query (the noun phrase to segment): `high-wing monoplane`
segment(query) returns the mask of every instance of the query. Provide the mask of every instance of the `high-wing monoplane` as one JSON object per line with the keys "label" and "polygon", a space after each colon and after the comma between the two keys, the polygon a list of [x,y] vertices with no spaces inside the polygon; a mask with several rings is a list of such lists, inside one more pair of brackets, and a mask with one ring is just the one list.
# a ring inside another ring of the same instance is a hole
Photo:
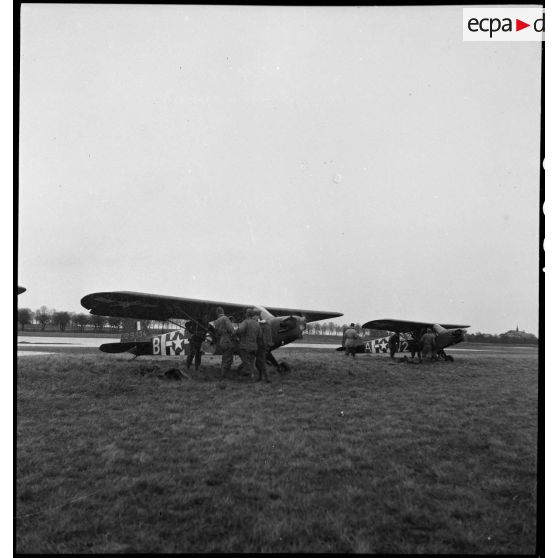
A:
{"label": "high-wing monoplane", "polygon": [[[380,319],[367,322],[362,325],[363,329],[367,329],[389,331],[399,334],[399,341],[398,352],[409,352],[413,355],[419,352],[419,340],[428,327],[434,331],[438,356],[442,357],[446,360],[453,360],[451,356],[446,354],[444,349],[463,341],[466,328],[470,325],[442,324],[391,319]],[[386,353],[389,349],[389,336],[378,338],[364,338],[357,348],[356,353]],[[338,351],[345,350],[341,346]]]}
{"label": "high-wing monoplane", "polygon": [[[102,351],[110,353],[130,352],[136,356],[145,355],[186,355],[189,349],[186,329],[182,327],[175,330],[159,334],[149,333],[145,320],[153,320],[172,323],[172,320],[186,320],[186,327],[190,322],[210,323],[217,318],[216,308],[221,307],[234,324],[241,322],[247,308],[257,308],[261,313],[262,318],[270,324],[274,343],[267,353],[267,360],[273,365],[279,368],[279,364],[272,354],[273,350],[301,338],[306,327],[305,323],[342,316],[339,312],[321,311],[231,303],[133,292],[115,291],[88,294],[81,299],[81,304],[93,314],[97,315],[131,319],[137,321],[137,330],[123,334],[120,342],[104,344],[98,348]],[[209,333],[206,346],[214,354],[219,354],[215,341]]]}

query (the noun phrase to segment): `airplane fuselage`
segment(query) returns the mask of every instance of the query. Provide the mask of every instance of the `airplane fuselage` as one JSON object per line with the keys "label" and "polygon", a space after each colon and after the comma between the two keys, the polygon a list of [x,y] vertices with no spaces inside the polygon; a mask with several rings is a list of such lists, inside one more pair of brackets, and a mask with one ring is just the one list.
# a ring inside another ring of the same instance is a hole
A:
{"label": "airplane fuselage", "polygon": [[[441,351],[448,347],[464,341],[464,333],[463,329],[446,329],[434,323],[433,328],[436,334],[436,350]],[[372,339],[363,339],[361,343],[356,348],[356,353],[385,353],[389,352],[389,336]],[[410,334],[406,334],[399,335],[399,347],[397,352],[416,352],[418,349],[418,342],[420,335],[415,338]],[[337,350],[343,350],[342,347]]]}
{"label": "airplane fuselage", "polygon": [[[144,330],[123,335],[120,343],[112,343],[101,345],[100,350],[106,352],[130,352],[135,355],[172,356],[184,355],[189,353],[188,333],[184,328],[169,332],[153,335]],[[270,324],[273,342],[271,351],[300,339],[306,326],[304,318],[297,316],[288,316],[284,317],[269,317],[266,321]],[[217,355],[221,354],[215,340],[208,334],[203,345],[204,352]]]}

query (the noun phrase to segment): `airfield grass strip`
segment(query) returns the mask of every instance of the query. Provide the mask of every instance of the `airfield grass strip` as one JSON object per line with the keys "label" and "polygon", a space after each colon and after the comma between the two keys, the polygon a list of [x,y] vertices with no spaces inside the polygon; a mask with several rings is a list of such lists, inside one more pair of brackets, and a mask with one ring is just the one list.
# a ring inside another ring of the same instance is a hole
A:
{"label": "airfield grass strip", "polygon": [[514,553],[534,553],[536,517],[537,353],[492,356],[460,355],[454,361],[416,365],[393,362],[383,356],[358,355],[355,361],[331,350],[284,350],[293,372],[282,376],[273,374],[273,384],[253,383],[238,376],[219,382],[219,359],[211,358],[187,379],[176,381],[159,378],[161,372],[184,362],[170,359],[128,361],[116,355],[58,355],[18,359],[17,405],[16,551],[20,553],[216,552]]}

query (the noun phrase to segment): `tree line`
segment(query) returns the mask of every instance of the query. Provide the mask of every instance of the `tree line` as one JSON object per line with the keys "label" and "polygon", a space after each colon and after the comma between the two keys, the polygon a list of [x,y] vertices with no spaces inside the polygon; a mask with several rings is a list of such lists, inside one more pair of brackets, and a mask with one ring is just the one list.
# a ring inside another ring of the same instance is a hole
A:
{"label": "tree line", "polygon": [[[117,333],[123,330],[125,319],[49,309],[44,305],[35,311],[25,308],[18,309],[17,321],[20,325],[20,330],[25,331],[25,326],[31,327],[35,330],[45,331],[48,326],[62,332],[69,331],[86,332],[84,331],[105,332]],[[539,344],[536,335],[525,333],[518,335],[510,335],[510,332],[499,334],[488,334],[477,332],[465,334],[465,341],[470,342],[520,344]],[[340,337],[349,324],[342,325],[331,322],[312,322],[307,324],[306,333],[312,335],[333,336]],[[177,320],[173,324],[166,322],[148,321],[149,330],[162,331],[178,327],[184,327],[184,320]],[[371,330],[365,329],[358,322],[354,327],[358,334],[363,337],[380,338],[390,335],[390,331]]]}
{"label": "tree line", "polygon": [[[54,309],[48,309],[45,305],[34,311],[28,308],[18,309],[18,321],[21,330],[25,331],[25,326],[43,331],[54,328],[62,332],[72,330],[84,331],[91,330],[102,331],[107,328],[112,332],[117,332],[124,328],[125,319],[64,311],[58,311]],[[348,324],[339,325],[332,322],[313,322],[307,324],[306,334],[321,335],[341,336],[344,330],[349,327]],[[184,325],[184,320],[176,320],[174,324],[167,322],[148,321],[148,328],[156,331]],[[356,324],[355,329],[359,335],[381,337],[388,334],[388,332],[364,330],[360,324]]]}
{"label": "tree line", "polygon": [[32,329],[40,328],[38,330],[45,331],[49,325],[62,332],[69,330],[69,329],[81,331],[92,328],[97,331],[102,331],[107,327],[114,331],[120,330],[123,325],[123,320],[119,318],[106,317],[82,313],[76,313],[65,311],[58,311],[54,309],[49,309],[45,306],[41,306],[38,310],[34,311],[28,308],[24,308],[18,309],[17,319],[22,331],[25,331],[25,326],[36,326]]}

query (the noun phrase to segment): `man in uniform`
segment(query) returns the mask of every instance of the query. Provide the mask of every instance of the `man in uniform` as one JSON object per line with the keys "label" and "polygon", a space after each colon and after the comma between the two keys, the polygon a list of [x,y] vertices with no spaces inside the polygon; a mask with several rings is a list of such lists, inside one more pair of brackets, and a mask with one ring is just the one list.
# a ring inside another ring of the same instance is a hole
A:
{"label": "man in uniform", "polygon": [[355,324],[351,323],[349,328],[344,331],[343,338],[343,344],[345,348],[345,354],[347,357],[350,353],[355,359],[356,351],[356,345],[358,344],[359,336],[355,328]]}
{"label": "man in uniform", "polygon": [[189,369],[193,360],[194,360],[195,370],[198,371],[201,363],[202,345],[205,340],[207,332],[209,331],[207,320],[205,316],[200,317],[200,318],[192,320],[187,324],[186,328],[189,333],[189,353],[186,362],[186,368]]}
{"label": "man in uniform", "polygon": [[234,328],[230,319],[225,315],[222,307],[217,307],[216,311],[218,316],[214,324],[217,340],[217,347],[222,351],[221,368],[221,378],[224,378],[231,368],[234,356],[235,341],[234,340]]}
{"label": "man in uniform", "polygon": [[[258,377],[259,382],[262,378],[262,374],[265,381],[269,383],[271,381],[268,376],[266,365],[266,353],[273,344],[272,332],[270,324],[264,319],[260,319],[259,324],[262,336],[257,338],[257,348],[255,362],[255,366],[259,374]],[[256,309],[255,314],[256,319],[262,316]]]}
{"label": "man in uniform", "polygon": [[[424,333],[420,340],[419,345],[422,356],[423,357],[427,358],[429,355],[431,360],[436,360],[436,338],[435,334],[431,328],[427,328],[426,333]],[[418,360],[422,361],[422,357]]]}
{"label": "man in uniform", "polygon": [[246,317],[239,326],[236,332],[239,340],[239,352],[244,372],[250,375],[253,380],[255,379],[255,372],[254,363],[258,346],[257,339],[262,335],[260,327],[253,315],[253,308],[246,309]]}
{"label": "man in uniform", "polygon": [[390,353],[390,358],[392,358],[393,359],[395,354],[399,348],[399,333],[395,332],[389,338],[388,342]]}

